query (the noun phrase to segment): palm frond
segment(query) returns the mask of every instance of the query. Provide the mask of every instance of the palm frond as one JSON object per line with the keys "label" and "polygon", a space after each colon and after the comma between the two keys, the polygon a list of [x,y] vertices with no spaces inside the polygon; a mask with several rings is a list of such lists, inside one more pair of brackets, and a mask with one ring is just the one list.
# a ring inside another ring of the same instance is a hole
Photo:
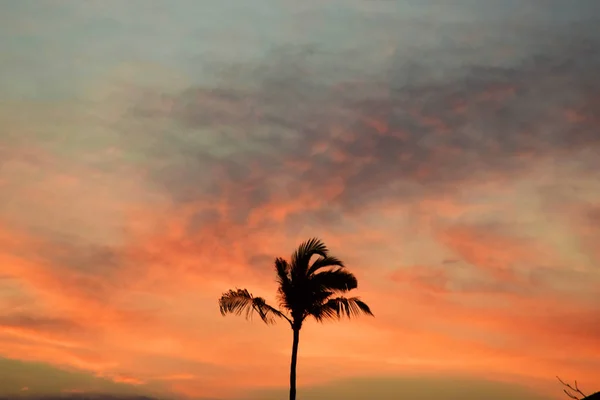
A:
{"label": "palm frond", "polygon": [[278,284],[277,295],[279,304],[281,307],[290,308],[290,303],[288,297],[291,290],[292,284],[292,279],[290,273],[290,266],[287,261],[281,258],[276,258],[275,263],[276,275],[276,279]]}
{"label": "palm frond", "polygon": [[265,323],[270,324],[275,322],[275,317],[288,319],[282,312],[267,304],[263,298],[259,297],[255,297],[245,289],[238,289],[236,290],[230,290],[222,295],[219,301],[219,306],[221,314],[224,316],[229,313],[240,315],[244,313],[246,318],[249,319],[254,311],[257,313]]}
{"label": "palm frond", "polygon": [[330,267],[337,267],[344,268],[345,266],[343,262],[339,259],[335,257],[331,256],[327,256],[325,257],[321,257],[316,260],[309,269],[307,273],[309,276],[315,273],[320,269]]}
{"label": "palm frond", "polygon": [[291,280],[290,271],[290,266],[286,260],[279,257],[275,259],[275,266],[277,277],[277,281],[280,285],[285,284],[290,284]]}
{"label": "palm frond", "polygon": [[321,290],[327,290],[343,292],[356,289],[358,284],[356,277],[350,272],[342,268],[337,268],[335,269],[322,271],[311,276],[310,279],[312,286]]}
{"label": "palm frond", "polygon": [[345,298],[347,297],[338,297],[336,298],[330,299],[319,307],[311,310],[310,314],[318,321],[322,321],[326,319],[339,319],[345,316],[349,318],[355,317],[364,314],[374,316],[368,305],[362,301],[357,297]]}
{"label": "palm frond", "polygon": [[329,320],[339,319],[335,309],[331,307],[324,307],[324,305],[320,305],[308,311],[306,316],[312,316],[316,321],[321,322],[325,320]]}
{"label": "palm frond", "polygon": [[304,320],[307,316],[312,315],[316,317],[315,315],[320,315],[323,308],[323,304],[335,293],[332,291],[328,291],[319,289],[311,292],[309,296],[305,299],[304,308],[302,314],[302,320]]}
{"label": "palm frond", "polygon": [[314,255],[318,255],[322,257],[327,257],[328,253],[328,250],[325,244],[319,239],[315,237],[308,240],[300,244],[299,246],[292,255],[291,260],[291,265],[297,274],[298,273],[306,274],[310,258]]}

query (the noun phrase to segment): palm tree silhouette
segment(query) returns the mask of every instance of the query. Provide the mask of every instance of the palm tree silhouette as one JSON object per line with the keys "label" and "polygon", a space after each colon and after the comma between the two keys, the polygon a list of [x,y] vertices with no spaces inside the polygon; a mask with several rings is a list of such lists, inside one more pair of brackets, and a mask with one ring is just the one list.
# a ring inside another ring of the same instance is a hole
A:
{"label": "palm tree silhouette", "polygon": [[[319,238],[312,238],[302,243],[292,255],[290,262],[282,258],[275,258],[275,267],[278,286],[277,294],[280,310],[268,304],[263,298],[254,296],[245,289],[230,290],[222,295],[219,301],[220,312],[224,316],[230,312],[240,316],[243,312],[248,319],[255,311],[266,324],[274,323],[277,318],[285,319],[290,325],[293,332],[293,340],[290,373],[290,385],[289,400],[296,400],[296,371],[299,333],[305,319],[310,316],[319,322],[330,319],[339,319],[345,316],[349,318],[364,314],[374,316],[368,305],[356,297],[344,297],[339,295],[357,288],[357,279],[353,274],[347,271],[343,262],[339,259],[330,255],[324,243]],[[311,265],[310,260],[314,255],[319,256]]]}

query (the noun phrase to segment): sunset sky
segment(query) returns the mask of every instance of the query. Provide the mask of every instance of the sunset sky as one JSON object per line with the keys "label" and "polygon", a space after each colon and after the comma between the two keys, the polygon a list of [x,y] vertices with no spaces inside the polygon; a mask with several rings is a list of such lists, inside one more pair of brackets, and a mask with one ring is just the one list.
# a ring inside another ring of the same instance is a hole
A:
{"label": "sunset sky", "polygon": [[288,257],[301,241],[317,235],[359,279],[357,294],[370,305],[376,317],[327,324],[306,323],[300,337],[298,376],[299,400],[485,399],[566,399],[555,376],[578,384],[589,393],[600,389],[600,13],[599,0],[408,1],[396,0],[163,0],[0,0],[0,396],[91,391],[182,399],[274,400],[286,397],[292,336],[289,326],[220,315],[217,300],[223,291],[240,286],[275,303],[274,257]]}

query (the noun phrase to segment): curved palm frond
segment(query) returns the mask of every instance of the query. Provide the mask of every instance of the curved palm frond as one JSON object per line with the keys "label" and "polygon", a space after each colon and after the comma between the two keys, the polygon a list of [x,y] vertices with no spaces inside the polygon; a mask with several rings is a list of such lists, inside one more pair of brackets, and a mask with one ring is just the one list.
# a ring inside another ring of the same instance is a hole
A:
{"label": "curved palm frond", "polygon": [[275,259],[275,266],[277,277],[277,282],[281,285],[287,285],[291,283],[290,266],[286,260],[279,257]]}
{"label": "curved palm frond", "polygon": [[320,290],[316,290],[311,293],[310,297],[306,299],[305,305],[304,309],[302,313],[302,320],[311,315],[315,316],[316,319],[320,321],[316,316],[321,314],[323,309],[323,304],[335,293],[332,291]]}
{"label": "curved palm frond", "polygon": [[311,310],[310,314],[318,321],[322,321],[326,319],[340,319],[345,316],[349,318],[355,317],[361,314],[373,315],[368,305],[362,301],[357,297],[345,298],[347,297],[339,297],[330,299],[321,305],[321,306]]}
{"label": "curved palm frond", "polygon": [[327,257],[328,253],[328,250],[325,244],[319,239],[315,237],[308,240],[300,244],[299,246],[292,255],[291,262],[291,266],[295,273],[296,274],[306,274],[310,260],[313,255],[318,255],[322,257]]}
{"label": "curved palm frond", "polygon": [[330,270],[322,271],[311,276],[310,279],[312,285],[319,290],[323,290],[345,292],[351,290],[356,289],[358,284],[356,277],[350,272],[342,268],[338,268]]}
{"label": "curved palm frond", "polygon": [[306,317],[311,316],[318,322],[322,322],[325,320],[330,320],[339,319],[339,317],[334,309],[330,307],[325,307],[324,308],[322,304],[312,309],[307,312]]}
{"label": "curved palm frond", "polygon": [[320,269],[330,267],[337,267],[344,268],[345,266],[343,262],[339,259],[335,257],[331,256],[327,256],[325,257],[321,257],[315,261],[309,269],[307,273],[309,276],[315,273]]}
{"label": "curved palm frond", "polygon": [[238,289],[236,290],[230,290],[222,295],[222,296],[219,300],[219,306],[221,314],[224,316],[229,313],[240,315],[245,312],[245,318],[249,319],[254,311],[258,314],[265,323],[270,324],[275,322],[275,317],[288,319],[282,312],[267,304],[263,298],[259,297],[255,297],[245,289]]}
{"label": "curved palm frond", "polygon": [[288,298],[288,294],[290,293],[292,285],[292,278],[290,272],[291,269],[290,266],[286,260],[282,258],[275,258],[275,266],[277,278],[276,278],[278,285],[277,293],[278,301],[281,307],[290,308],[290,303]]}

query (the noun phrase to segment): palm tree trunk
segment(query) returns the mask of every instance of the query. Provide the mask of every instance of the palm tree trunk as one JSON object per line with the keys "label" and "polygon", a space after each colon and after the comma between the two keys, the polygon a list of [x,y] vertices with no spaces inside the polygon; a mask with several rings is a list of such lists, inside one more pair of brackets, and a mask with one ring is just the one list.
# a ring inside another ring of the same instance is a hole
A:
{"label": "palm tree trunk", "polygon": [[297,358],[299,339],[299,329],[293,328],[293,343],[291,360],[290,379],[290,389],[289,400],[296,400],[296,372]]}

